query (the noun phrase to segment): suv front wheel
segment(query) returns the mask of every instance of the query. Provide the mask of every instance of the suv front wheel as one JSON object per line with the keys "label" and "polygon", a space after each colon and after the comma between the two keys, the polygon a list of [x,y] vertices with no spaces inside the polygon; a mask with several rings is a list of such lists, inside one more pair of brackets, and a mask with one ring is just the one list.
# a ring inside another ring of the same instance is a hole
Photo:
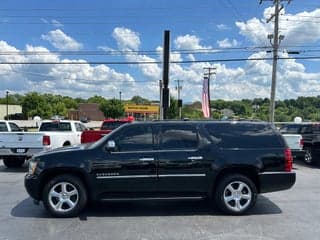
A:
{"label": "suv front wheel", "polygon": [[69,217],[76,216],[85,206],[87,202],[87,195],[86,190],[82,182],[78,177],[71,175],[61,175],[55,177],[46,184],[43,191],[43,201],[44,205],[49,212],[54,216],[59,217]]}
{"label": "suv front wheel", "polygon": [[310,165],[313,164],[313,154],[312,149],[308,147],[309,148],[305,148],[305,152],[304,159],[303,159],[305,163]]}
{"label": "suv front wheel", "polygon": [[231,174],[233,175],[228,175],[222,178],[218,184],[215,194],[215,202],[218,208],[222,211],[228,214],[235,215],[241,215],[254,206],[257,198],[257,190],[255,185],[250,179],[243,175],[239,174]]}

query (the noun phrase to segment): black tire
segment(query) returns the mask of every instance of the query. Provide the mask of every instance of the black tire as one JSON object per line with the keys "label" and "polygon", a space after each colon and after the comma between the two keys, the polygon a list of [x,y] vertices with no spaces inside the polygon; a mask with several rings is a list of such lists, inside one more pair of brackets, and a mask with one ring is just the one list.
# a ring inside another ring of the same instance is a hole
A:
{"label": "black tire", "polygon": [[7,158],[3,158],[3,162],[6,167],[9,168],[18,168],[22,167],[23,163],[24,165],[25,160],[24,158],[10,157],[5,157]]}
{"label": "black tire", "polygon": [[306,149],[305,147],[305,154],[303,160],[306,164],[311,165],[314,163],[314,156],[313,152],[311,148],[307,147]]}
{"label": "black tire", "polygon": [[[78,177],[71,175],[59,175],[50,180],[45,186],[43,190],[43,194],[42,198],[44,206],[50,213],[52,215],[56,217],[72,217],[76,216],[83,210],[87,203],[87,192],[85,187],[82,181]],[[63,184],[66,184],[65,191],[63,189]],[[73,207],[70,206],[70,202],[74,203]],[[70,194],[75,190],[76,194]],[[57,194],[54,196],[52,195]]]}
{"label": "black tire", "polygon": [[[252,180],[245,176],[240,174],[231,174],[223,177],[218,184],[215,193],[214,197],[215,203],[219,210],[230,215],[242,215],[254,206],[256,202],[257,196],[257,190],[255,185]],[[229,189],[237,190],[232,193]]]}

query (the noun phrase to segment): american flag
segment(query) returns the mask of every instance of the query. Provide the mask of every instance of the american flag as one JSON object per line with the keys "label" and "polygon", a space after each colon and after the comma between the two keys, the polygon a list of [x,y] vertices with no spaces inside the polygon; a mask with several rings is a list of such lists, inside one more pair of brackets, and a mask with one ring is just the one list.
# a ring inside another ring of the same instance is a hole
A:
{"label": "american flag", "polygon": [[210,118],[210,111],[209,100],[210,102],[209,95],[209,78],[205,77],[203,81],[202,99],[202,108],[203,114],[205,118]]}

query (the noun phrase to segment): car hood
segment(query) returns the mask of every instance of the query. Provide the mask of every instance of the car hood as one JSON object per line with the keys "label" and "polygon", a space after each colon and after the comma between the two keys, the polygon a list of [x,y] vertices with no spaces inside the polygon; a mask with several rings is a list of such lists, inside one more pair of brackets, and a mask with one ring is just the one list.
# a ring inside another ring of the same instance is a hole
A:
{"label": "car hood", "polygon": [[45,150],[36,155],[39,157],[45,155],[60,153],[73,152],[86,149],[88,148],[88,145],[86,144],[81,144],[79,145],[64,147],[62,147],[49,150]]}

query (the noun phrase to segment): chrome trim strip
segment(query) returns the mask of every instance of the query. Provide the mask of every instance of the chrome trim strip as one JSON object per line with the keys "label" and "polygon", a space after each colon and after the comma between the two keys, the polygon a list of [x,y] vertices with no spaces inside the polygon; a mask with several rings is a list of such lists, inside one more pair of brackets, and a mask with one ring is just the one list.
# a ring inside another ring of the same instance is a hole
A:
{"label": "chrome trim strip", "polygon": [[127,175],[119,176],[115,175],[111,176],[106,176],[96,175],[96,178],[99,179],[114,179],[119,178],[117,179],[134,178],[153,178],[160,177],[158,178],[171,177],[204,177],[207,175],[205,174],[162,174],[158,175]]}
{"label": "chrome trim strip", "polygon": [[207,175],[205,174],[161,174],[157,176],[161,177],[204,177]]}
{"label": "chrome trim strip", "polygon": [[156,175],[126,175],[122,176],[96,176],[97,179],[118,179],[116,178],[120,179],[133,178],[155,178],[158,176]]}
{"label": "chrome trim strip", "polygon": [[187,200],[198,199],[203,199],[206,197],[202,197],[198,196],[200,197],[154,197],[136,198],[110,198],[100,199],[103,201],[129,201],[127,200],[133,201],[150,200],[181,200],[185,199]]}

